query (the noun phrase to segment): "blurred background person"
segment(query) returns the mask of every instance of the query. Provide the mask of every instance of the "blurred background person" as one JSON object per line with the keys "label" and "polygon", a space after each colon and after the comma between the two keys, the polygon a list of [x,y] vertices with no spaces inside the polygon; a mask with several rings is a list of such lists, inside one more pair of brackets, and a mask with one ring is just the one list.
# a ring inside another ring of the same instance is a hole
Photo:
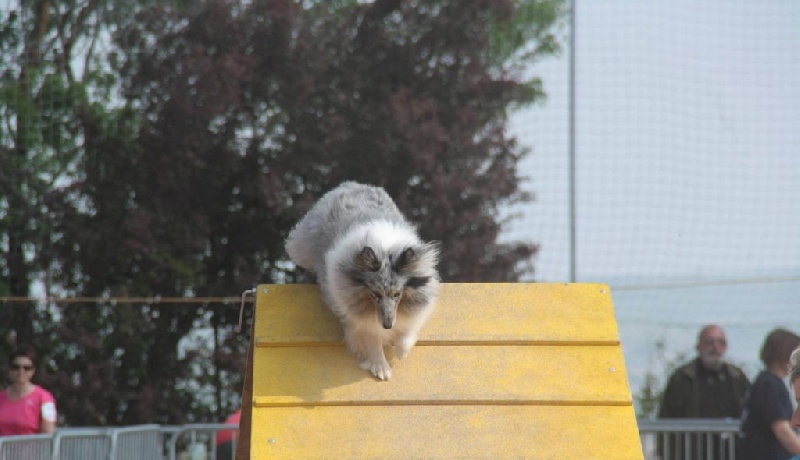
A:
{"label": "blurred background person", "polygon": [[[796,348],[790,359],[789,380],[794,392],[795,398],[797,405],[791,419],[791,426],[796,430],[800,430],[800,348]],[[794,455],[791,460],[800,460],[800,455]]]}
{"label": "blurred background person", "polygon": [[719,325],[707,325],[701,329],[696,343],[697,357],[679,368],[671,376],[666,387],[659,412],[659,418],[739,418],[743,410],[745,394],[750,386],[748,378],[741,369],[725,361],[725,354],[728,348],[726,334]]}
{"label": "blurred background person", "polygon": [[[236,442],[238,438],[238,433],[234,430],[222,430],[218,432],[216,439],[216,460],[233,460],[236,448]],[[224,423],[234,425],[239,425],[241,416],[241,407],[227,418]]]}
{"label": "blurred background person", "polygon": [[9,355],[10,376],[12,382],[10,386],[0,393],[0,436],[51,433],[55,432],[57,416],[55,400],[52,394],[38,385],[33,384],[31,380],[36,371],[36,355],[32,348],[25,346],[19,346]]}
{"label": "blurred background person", "polygon": [[[800,455],[800,437],[792,430],[792,423],[798,419],[797,415],[793,415],[791,397],[784,381],[790,374],[790,358],[794,350],[800,346],[800,336],[781,328],[772,331],[768,334],[761,349],[760,358],[766,367],[757,377],[747,397],[741,430],[740,452],[736,459],[745,460],[788,460],[794,455]],[[798,392],[798,384],[793,383],[794,389]],[[794,369],[791,380],[796,380]]]}
{"label": "blurred background person", "polygon": [[[728,346],[725,332],[719,325],[711,324],[703,327],[699,332],[696,345],[697,357],[676,370],[669,378],[659,410],[659,418],[694,418],[709,419],[728,418],[737,419],[741,416],[744,406],[745,395],[750,386],[750,381],[741,369],[725,361],[725,356]],[[666,435],[664,439],[671,444],[666,450],[662,441],[658,446],[663,458],[680,458],[686,451],[708,453],[707,443],[711,442],[712,459],[727,458],[733,449],[718,434],[708,437],[703,434],[687,436]]]}

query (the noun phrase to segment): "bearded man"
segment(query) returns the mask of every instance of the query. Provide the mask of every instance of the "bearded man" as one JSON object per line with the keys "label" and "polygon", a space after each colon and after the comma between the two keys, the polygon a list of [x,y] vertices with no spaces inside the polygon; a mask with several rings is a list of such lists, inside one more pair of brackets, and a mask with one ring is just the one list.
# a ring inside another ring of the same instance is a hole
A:
{"label": "bearded man", "polygon": [[724,360],[727,349],[727,339],[724,331],[720,326],[711,324],[702,328],[698,336],[696,347],[698,356],[675,371],[669,379],[659,411],[659,418],[740,418],[743,410],[745,394],[750,386],[750,382],[742,370]]}
{"label": "bearded man", "polygon": [[[704,419],[725,418],[739,419],[743,412],[745,396],[750,386],[750,382],[742,370],[724,360],[727,349],[727,339],[724,331],[719,325],[707,325],[700,330],[696,346],[698,356],[675,371],[669,379],[660,407],[659,418],[700,418]],[[657,448],[662,459],[667,460],[703,459],[710,460],[719,460],[732,458],[736,448],[736,437],[728,435],[698,433],[689,435],[677,434],[665,434],[659,438]]]}

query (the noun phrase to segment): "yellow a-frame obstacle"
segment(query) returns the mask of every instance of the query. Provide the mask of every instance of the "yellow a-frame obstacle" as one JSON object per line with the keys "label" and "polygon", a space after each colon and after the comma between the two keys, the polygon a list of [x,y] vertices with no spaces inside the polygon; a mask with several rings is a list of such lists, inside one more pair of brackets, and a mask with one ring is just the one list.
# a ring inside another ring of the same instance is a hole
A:
{"label": "yellow a-frame obstacle", "polygon": [[259,285],[245,390],[238,459],[463,458],[641,459],[643,455],[609,288],[599,284],[444,284],[436,311],[422,331],[419,342],[405,361],[391,360],[394,376],[384,383],[361,371],[342,343],[341,325],[322,303],[317,285]]}

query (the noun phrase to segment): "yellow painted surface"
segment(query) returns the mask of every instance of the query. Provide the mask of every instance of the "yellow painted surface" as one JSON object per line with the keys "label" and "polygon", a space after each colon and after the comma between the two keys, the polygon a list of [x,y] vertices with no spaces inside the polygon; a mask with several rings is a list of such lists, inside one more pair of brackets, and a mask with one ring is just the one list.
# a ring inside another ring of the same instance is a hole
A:
{"label": "yellow painted surface", "polygon": [[261,349],[256,355],[259,377],[253,381],[256,406],[283,405],[350,404],[385,402],[408,404],[418,402],[432,403],[470,401],[518,402],[523,404],[600,403],[630,404],[631,398],[620,347],[592,346],[417,346],[405,361],[393,360],[394,375],[389,381],[379,382],[361,369],[343,346],[333,347],[290,348],[286,347]]}
{"label": "yellow painted surface", "polygon": [[317,285],[275,285],[258,287],[255,332],[251,458],[572,458],[591,459],[642,458],[642,452],[609,288],[600,284],[445,284],[435,313],[423,329],[418,344],[405,361],[389,358],[394,370],[391,381],[379,382],[357,366],[342,344],[341,326],[320,300]]}
{"label": "yellow painted surface", "polygon": [[635,420],[627,407],[585,406],[581,407],[535,406],[460,406],[415,406],[301,407],[274,408],[254,411],[251,453],[253,459],[351,459],[358,458],[391,459],[437,458],[502,459],[522,458],[537,459],[642,459]]}
{"label": "yellow painted surface", "polygon": [[[437,308],[420,335],[420,342],[482,342],[486,341],[523,342],[570,342],[619,344],[619,336],[608,286],[601,284],[577,284],[509,283],[487,284],[465,283],[461,284],[443,284]],[[255,333],[259,346],[311,343],[338,343],[342,341],[342,332],[338,321],[322,302],[316,285],[274,285],[259,287]],[[270,294],[262,295],[263,289],[268,289]]]}

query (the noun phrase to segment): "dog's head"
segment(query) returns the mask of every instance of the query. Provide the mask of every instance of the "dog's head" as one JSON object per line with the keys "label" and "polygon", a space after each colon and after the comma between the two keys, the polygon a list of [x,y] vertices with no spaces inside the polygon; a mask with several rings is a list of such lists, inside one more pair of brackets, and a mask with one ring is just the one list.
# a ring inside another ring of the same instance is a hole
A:
{"label": "dog's head", "polygon": [[438,276],[435,270],[439,249],[437,242],[413,246],[406,246],[393,251],[378,252],[369,246],[364,246],[355,256],[350,276],[354,283],[367,290],[373,300],[383,327],[391,330],[396,319],[398,307],[402,302],[411,307],[420,300],[421,291]]}

